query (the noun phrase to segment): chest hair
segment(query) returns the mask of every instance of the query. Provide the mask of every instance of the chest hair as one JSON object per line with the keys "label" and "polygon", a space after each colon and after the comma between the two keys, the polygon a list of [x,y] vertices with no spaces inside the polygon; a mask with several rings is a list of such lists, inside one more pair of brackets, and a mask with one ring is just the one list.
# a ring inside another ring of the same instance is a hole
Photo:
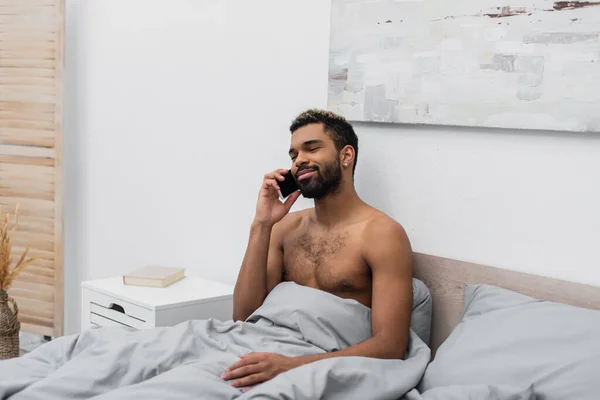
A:
{"label": "chest hair", "polygon": [[318,268],[326,264],[327,260],[336,254],[346,246],[348,235],[347,233],[341,233],[325,236],[320,236],[303,233],[298,237],[298,246],[303,258],[311,264],[314,268]]}

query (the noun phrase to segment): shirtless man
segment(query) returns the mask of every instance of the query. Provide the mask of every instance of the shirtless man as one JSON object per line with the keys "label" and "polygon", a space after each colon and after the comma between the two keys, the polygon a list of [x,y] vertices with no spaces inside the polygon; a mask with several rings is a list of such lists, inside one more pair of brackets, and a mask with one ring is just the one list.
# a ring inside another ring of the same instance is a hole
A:
{"label": "shirtless man", "polygon": [[[408,345],[410,318],[412,306],[412,249],[402,226],[381,212],[363,202],[356,193],[353,180],[358,151],[358,139],[351,125],[343,118],[330,112],[318,110],[308,110],[297,117],[291,126],[291,169],[300,189],[281,202],[278,194],[279,184],[287,170],[282,169],[266,174],[258,198],[255,217],[251,227],[249,242],[234,291],[233,320],[245,320],[261,305],[268,294],[279,282],[288,281],[325,291],[343,298],[355,299],[372,310],[372,338],[333,353],[293,358],[271,353],[251,353],[229,368],[222,377],[236,387],[256,385],[292,368],[324,358],[346,356],[360,356],[378,358],[403,358]],[[314,208],[292,213],[288,212],[300,195],[314,199]]]}

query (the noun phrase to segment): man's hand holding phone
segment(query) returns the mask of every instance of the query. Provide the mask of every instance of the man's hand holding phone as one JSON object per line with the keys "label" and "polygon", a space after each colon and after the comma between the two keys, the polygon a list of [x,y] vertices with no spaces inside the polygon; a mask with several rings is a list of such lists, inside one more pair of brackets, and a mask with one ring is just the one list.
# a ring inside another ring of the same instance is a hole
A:
{"label": "man's hand holding phone", "polygon": [[[279,169],[264,175],[263,183],[259,192],[258,200],[256,209],[255,222],[272,226],[278,222],[289,213],[289,211],[300,195],[300,192],[296,188],[294,179],[289,170],[285,169]],[[283,203],[280,199],[280,190],[283,197],[291,191]]]}

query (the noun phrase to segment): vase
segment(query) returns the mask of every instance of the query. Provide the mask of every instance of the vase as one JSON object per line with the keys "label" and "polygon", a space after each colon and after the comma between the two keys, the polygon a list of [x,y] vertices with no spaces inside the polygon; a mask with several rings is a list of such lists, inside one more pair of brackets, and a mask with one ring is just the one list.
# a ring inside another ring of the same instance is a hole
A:
{"label": "vase", "polygon": [[18,316],[18,308],[16,302],[10,297],[6,291],[0,291],[0,360],[3,360],[20,356],[19,355],[19,339],[20,323],[17,318]]}

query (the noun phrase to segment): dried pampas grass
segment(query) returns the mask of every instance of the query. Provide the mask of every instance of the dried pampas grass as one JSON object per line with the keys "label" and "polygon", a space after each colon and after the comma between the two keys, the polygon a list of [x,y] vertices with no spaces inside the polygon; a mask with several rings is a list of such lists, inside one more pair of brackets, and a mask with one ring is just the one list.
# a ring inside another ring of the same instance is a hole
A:
{"label": "dried pampas grass", "polygon": [[11,240],[18,225],[18,204],[15,210],[14,224],[13,227],[9,231],[9,225],[10,217],[9,213],[3,213],[0,206],[0,215],[2,221],[0,227],[0,294],[5,293],[24,268],[33,261],[36,259],[32,258],[27,258],[29,247],[25,249],[25,250],[13,268],[11,270],[11,263],[12,259],[11,254]]}

